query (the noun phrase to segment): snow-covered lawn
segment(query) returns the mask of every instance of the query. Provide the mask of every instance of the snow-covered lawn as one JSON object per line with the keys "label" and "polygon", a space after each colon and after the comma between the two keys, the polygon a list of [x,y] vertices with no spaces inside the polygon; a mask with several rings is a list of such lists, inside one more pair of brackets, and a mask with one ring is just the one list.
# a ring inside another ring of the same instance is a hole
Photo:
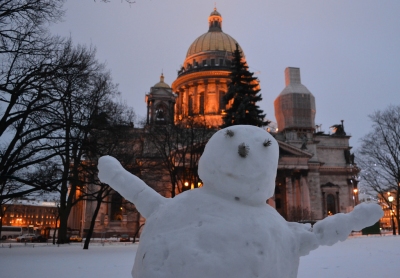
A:
{"label": "snow-covered lawn", "polygon": [[[131,244],[115,243],[102,245],[94,242],[88,250],[82,250],[82,246],[78,243],[59,247],[45,244],[28,245],[13,243],[11,249],[7,243],[0,243],[0,278],[49,278],[110,277],[129,278],[138,244]],[[309,255],[301,258],[298,278],[359,278],[370,277],[391,278],[400,277],[400,236],[395,237],[391,236],[359,236],[352,237],[331,247],[320,247]]]}

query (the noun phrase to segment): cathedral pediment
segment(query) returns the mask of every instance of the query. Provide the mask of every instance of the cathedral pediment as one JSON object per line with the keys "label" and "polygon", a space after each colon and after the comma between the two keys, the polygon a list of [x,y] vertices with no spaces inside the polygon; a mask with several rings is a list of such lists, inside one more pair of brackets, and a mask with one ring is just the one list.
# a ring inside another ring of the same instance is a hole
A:
{"label": "cathedral pediment", "polygon": [[306,158],[307,160],[313,157],[313,154],[300,149],[296,147],[286,143],[282,141],[277,140],[279,147],[280,157],[296,157],[301,158],[299,157]]}

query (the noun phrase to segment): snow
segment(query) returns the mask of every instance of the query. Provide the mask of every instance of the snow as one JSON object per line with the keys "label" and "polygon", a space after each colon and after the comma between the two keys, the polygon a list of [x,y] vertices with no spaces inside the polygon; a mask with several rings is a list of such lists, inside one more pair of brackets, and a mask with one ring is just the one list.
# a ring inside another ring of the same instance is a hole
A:
{"label": "snow", "polygon": [[330,245],[346,239],[352,230],[370,226],[384,214],[377,204],[361,204],[349,214],[337,214],[320,221],[315,226],[313,230],[309,224],[287,223],[275,209],[266,204],[266,200],[273,195],[279,154],[279,146],[275,139],[265,130],[252,126],[233,126],[222,130],[214,134],[207,144],[199,163],[199,175],[204,184],[202,188],[184,192],[172,199],[166,199],[147,186],[142,180],[126,171],[116,159],[108,156],[99,159],[99,177],[101,181],[107,183],[128,200],[134,203],[139,211],[146,219],[146,224],[141,235],[141,242],[137,250],[132,276],[136,278],[236,277],[291,278],[297,277],[300,257],[306,255],[320,245]]}
{"label": "snow", "polygon": [[[103,246],[97,243],[91,243],[89,250],[82,250],[82,244],[76,243],[59,247],[44,243],[36,243],[34,249],[31,244],[13,243],[10,249],[8,243],[0,243],[0,277],[9,278],[71,278],[101,278],[112,277],[129,278],[138,244],[107,243]],[[351,236],[346,241],[330,246],[322,246],[312,252],[307,256],[301,257],[298,278],[321,278],[345,278],[368,277],[392,278],[397,277],[400,271],[400,265],[398,261],[400,257],[400,236]]]}

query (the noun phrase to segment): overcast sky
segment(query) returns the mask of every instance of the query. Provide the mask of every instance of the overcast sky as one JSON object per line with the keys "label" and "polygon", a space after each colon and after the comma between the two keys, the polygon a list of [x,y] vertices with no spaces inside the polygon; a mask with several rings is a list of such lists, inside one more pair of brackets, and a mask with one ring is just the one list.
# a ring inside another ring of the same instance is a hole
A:
{"label": "overcast sky", "polygon": [[[284,71],[286,67],[300,67],[302,83],[315,95],[317,110],[315,124],[322,124],[322,130],[329,133],[329,127],[344,120],[345,131],[352,136],[351,145],[358,148],[360,138],[370,130],[368,115],[391,104],[400,105],[400,0],[394,0],[231,0],[219,0],[216,5],[223,18],[223,31],[237,40],[243,49],[251,71],[256,72],[261,84],[263,100],[260,105],[270,120],[275,121],[273,102],[284,88]],[[66,0],[66,20],[52,27],[53,34],[71,36],[74,42],[97,47],[97,60],[106,63],[125,100],[134,108],[138,117],[145,117],[146,112],[145,95],[159,79],[160,73],[164,73],[166,83],[172,84],[191,44],[197,37],[208,31],[208,16],[213,10],[215,1],[195,0],[138,0],[132,5],[116,0],[106,4],[89,0]]]}

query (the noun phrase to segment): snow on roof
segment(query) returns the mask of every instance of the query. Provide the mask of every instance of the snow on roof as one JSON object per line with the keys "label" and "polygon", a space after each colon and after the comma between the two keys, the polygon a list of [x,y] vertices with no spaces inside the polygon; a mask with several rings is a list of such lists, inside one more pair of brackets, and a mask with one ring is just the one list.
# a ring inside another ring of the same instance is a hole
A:
{"label": "snow on roof", "polygon": [[52,202],[41,200],[34,200],[24,199],[21,199],[17,200],[13,200],[12,204],[17,205],[23,205],[36,206],[51,207],[55,207],[58,205],[54,202]]}

